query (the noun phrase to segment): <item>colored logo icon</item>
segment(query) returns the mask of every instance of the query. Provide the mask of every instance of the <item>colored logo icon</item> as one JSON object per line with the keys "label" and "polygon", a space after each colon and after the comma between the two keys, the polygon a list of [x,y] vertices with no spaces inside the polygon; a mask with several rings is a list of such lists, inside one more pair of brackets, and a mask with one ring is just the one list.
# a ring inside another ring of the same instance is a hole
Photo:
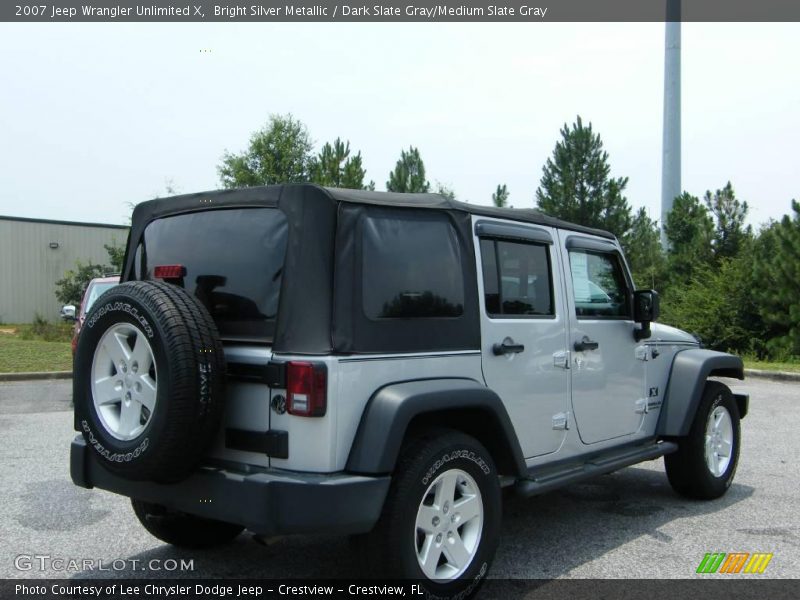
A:
{"label": "colored logo icon", "polygon": [[696,573],[705,574],[711,574],[715,573],[726,574],[737,574],[741,573],[752,574],[757,574],[764,573],[773,556],[773,553],[706,553],[704,557],[697,568]]}

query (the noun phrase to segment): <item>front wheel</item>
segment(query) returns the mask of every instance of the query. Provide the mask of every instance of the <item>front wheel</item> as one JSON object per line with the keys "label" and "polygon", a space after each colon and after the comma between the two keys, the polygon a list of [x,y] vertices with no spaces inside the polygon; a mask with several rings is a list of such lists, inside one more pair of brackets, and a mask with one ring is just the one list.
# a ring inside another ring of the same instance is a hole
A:
{"label": "front wheel", "polygon": [[665,466],[669,481],[675,491],[682,495],[697,499],[714,499],[723,495],[732,483],[738,463],[740,440],[740,420],[738,408],[729,388],[723,384],[715,381],[708,381],[706,386],[688,435],[678,441],[679,449],[674,453],[665,456]]}
{"label": "front wheel", "polygon": [[429,593],[442,597],[458,596],[465,598],[473,594],[484,580],[498,546],[501,517],[501,498],[498,474],[490,454],[477,440],[460,432],[435,429],[411,440],[403,447],[381,518],[377,526],[364,540],[366,556],[380,572],[389,577],[422,580]]}

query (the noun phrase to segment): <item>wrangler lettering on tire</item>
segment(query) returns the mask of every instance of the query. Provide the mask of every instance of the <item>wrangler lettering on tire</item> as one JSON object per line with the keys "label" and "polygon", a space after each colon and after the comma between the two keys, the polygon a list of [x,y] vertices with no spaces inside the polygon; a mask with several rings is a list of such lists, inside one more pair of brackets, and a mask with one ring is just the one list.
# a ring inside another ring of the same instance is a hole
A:
{"label": "wrangler lettering on tire", "polygon": [[501,513],[501,502],[499,480],[491,455],[475,438],[456,431],[443,429],[430,429],[407,440],[402,450],[380,521],[374,531],[359,540],[364,557],[375,571],[387,576],[425,580],[425,587],[430,597],[467,598],[477,591],[491,563],[499,540]]}
{"label": "wrangler lettering on tire", "polygon": [[76,419],[89,447],[106,468],[129,479],[169,482],[181,479],[195,468],[218,427],[224,398],[225,361],[216,328],[206,309],[183,289],[163,282],[128,282],[107,291],[90,311],[76,351],[74,389]]}

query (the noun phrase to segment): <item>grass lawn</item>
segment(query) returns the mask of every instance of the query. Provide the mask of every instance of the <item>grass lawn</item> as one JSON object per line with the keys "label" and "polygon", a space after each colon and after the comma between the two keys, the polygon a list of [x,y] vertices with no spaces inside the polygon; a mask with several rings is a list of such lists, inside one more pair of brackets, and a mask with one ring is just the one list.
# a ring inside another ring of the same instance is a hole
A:
{"label": "grass lawn", "polygon": [[[71,325],[63,324],[52,324],[43,332],[34,331],[31,325],[0,326],[0,373],[52,371],[72,371],[72,358],[70,345]],[[751,359],[744,359],[745,368],[776,371],[800,372],[800,362],[764,362]],[[42,341],[42,336],[60,341]]]}
{"label": "grass lawn", "polygon": [[51,342],[32,340],[24,340],[14,334],[0,333],[0,373],[52,371],[68,371],[72,369],[72,359],[70,342]]}
{"label": "grass lawn", "polygon": [[745,368],[764,370],[775,371],[796,372],[800,372],[800,363],[774,362],[765,362],[747,359],[745,359],[744,364]]}

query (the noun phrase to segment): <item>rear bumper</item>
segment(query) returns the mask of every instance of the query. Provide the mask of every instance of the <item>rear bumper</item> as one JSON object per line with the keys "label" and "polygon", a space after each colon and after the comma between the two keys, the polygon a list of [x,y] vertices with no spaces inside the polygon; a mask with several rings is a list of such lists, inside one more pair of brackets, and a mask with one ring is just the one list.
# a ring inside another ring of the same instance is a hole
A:
{"label": "rear bumper", "polygon": [[256,533],[267,535],[298,533],[363,533],[369,531],[379,518],[390,481],[389,477],[366,477],[339,473],[330,475],[286,472],[256,473],[244,474],[217,468],[205,467],[179,483],[165,484],[126,480],[108,471],[97,461],[82,437],[78,435],[71,444],[70,469],[73,483],[84,488],[98,488],[202,517],[240,524]]}

